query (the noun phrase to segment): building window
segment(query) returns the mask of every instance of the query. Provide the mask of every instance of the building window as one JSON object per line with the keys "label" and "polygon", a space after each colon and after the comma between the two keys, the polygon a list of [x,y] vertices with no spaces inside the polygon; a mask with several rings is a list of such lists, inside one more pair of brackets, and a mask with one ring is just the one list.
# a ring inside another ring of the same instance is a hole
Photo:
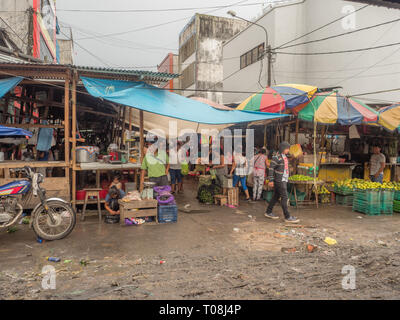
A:
{"label": "building window", "polygon": [[258,61],[263,57],[264,49],[264,42],[256,47],[242,55],[241,54],[240,61],[240,68],[242,69]]}

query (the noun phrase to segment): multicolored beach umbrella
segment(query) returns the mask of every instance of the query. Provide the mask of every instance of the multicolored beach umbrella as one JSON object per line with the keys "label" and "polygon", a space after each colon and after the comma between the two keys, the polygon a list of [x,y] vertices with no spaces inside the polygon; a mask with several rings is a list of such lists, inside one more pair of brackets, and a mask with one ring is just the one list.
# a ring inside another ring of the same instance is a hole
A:
{"label": "multicolored beach umbrella", "polygon": [[335,124],[346,125],[361,124],[376,123],[378,120],[378,112],[360,101],[352,98],[344,97],[335,91],[328,93],[316,93],[313,98],[298,114],[299,119],[307,121],[315,121],[322,124]]}
{"label": "multicolored beach umbrella", "polygon": [[281,113],[296,112],[309,102],[311,98],[317,90],[317,87],[313,86],[298,84],[283,84],[275,86],[268,87],[257,93],[252,95],[242,102],[236,109],[238,110],[253,111],[275,113]]}
{"label": "multicolored beach umbrella", "polygon": [[393,131],[397,129],[400,131],[400,103],[381,108],[379,111],[379,117],[378,124],[379,124],[388,130]]}

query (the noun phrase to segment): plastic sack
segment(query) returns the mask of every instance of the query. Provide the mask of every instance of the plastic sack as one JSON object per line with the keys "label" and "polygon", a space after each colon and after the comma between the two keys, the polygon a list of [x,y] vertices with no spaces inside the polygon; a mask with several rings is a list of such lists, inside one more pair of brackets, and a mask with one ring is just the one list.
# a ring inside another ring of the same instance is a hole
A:
{"label": "plastic sack", "polygon": [[182,163],[181,166],[181,174],[185,176],[186,175],[188,175],[189,171],[189,164],[187,163]]}
{"label": "plastic sack", "polygon": [[122,201],[127,202],[133,201],[142,200],[139,191],[135,190],[136,191],[128,192],[128,193],[122,200]]}
{"label": "plastic sack", "polygon": [[290,153],[293,157],[297,158],[303,155],[303,152],[300,144],[297,144],[290,146],[290,150],[289,148]]}

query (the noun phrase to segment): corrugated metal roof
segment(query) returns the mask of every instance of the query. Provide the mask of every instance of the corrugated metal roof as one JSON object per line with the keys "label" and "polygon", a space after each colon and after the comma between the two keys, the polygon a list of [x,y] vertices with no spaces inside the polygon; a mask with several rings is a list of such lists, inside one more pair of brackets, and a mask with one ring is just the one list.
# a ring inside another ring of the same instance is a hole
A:
{"label": "corrugated metal roof", "polygon": [[0,62],[0,67],[11,69],[15,66],[15,69],[34,70],[38,69],[48,73],[55,72],[61,72],[67,69],[77,70],[81,74],[90,74],[91,76],[102,75],[107,76],[107,78],[124,79],[130,80],[133,78],[150,82],[161,82],[171,80],[180,76],[178,74],[174,74],[141,70],[122,69],[106,68],[102,67],[82,66],[55,64],[32,63],[21,61],[19,62]]}
{"label": "corrugated metal roof", "polygon": [[389,8],[393,8],[400,9],[400,4],[399,0],[345,0],[347,1],[363,3],[371,5],[388,7]]}
{"label": "corrugated metal roof", "polygon": [[101,67],[79,66],[71,66],[71,67],[76,69],[79,71],[86,71],[111,74],[116,74],[133,76],[146,77],[151,77],[167,79],[171,79],[179,77],[179,75],[178,74],[174,74],[159,72],[148,71],[142,70],[120,69],[108,68]]}

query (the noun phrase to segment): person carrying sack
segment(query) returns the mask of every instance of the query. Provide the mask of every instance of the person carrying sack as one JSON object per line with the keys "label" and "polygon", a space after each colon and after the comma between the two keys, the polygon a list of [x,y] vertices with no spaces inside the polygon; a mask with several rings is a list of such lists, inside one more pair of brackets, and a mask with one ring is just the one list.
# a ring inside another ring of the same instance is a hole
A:
{"label": "person carrying sack", "polygon": [[270,164],[268,177],[269,181],[269,186],[274,188],[274,193],[272,198],[266,210],[265,217],[272,219],[278,219],[279,217],[272,213],[273,208],[277,202],[281,199],[281,204],[285,219],[286,222],[291,223],[298,223],[300,220],[293,216],[291,216],[288,210],[288,198],[287,185],[289,177],[289,162],[287,156],[289,153],[290,144],[284,141],[280,144],[279,148],[279,152],[273,157]]}

